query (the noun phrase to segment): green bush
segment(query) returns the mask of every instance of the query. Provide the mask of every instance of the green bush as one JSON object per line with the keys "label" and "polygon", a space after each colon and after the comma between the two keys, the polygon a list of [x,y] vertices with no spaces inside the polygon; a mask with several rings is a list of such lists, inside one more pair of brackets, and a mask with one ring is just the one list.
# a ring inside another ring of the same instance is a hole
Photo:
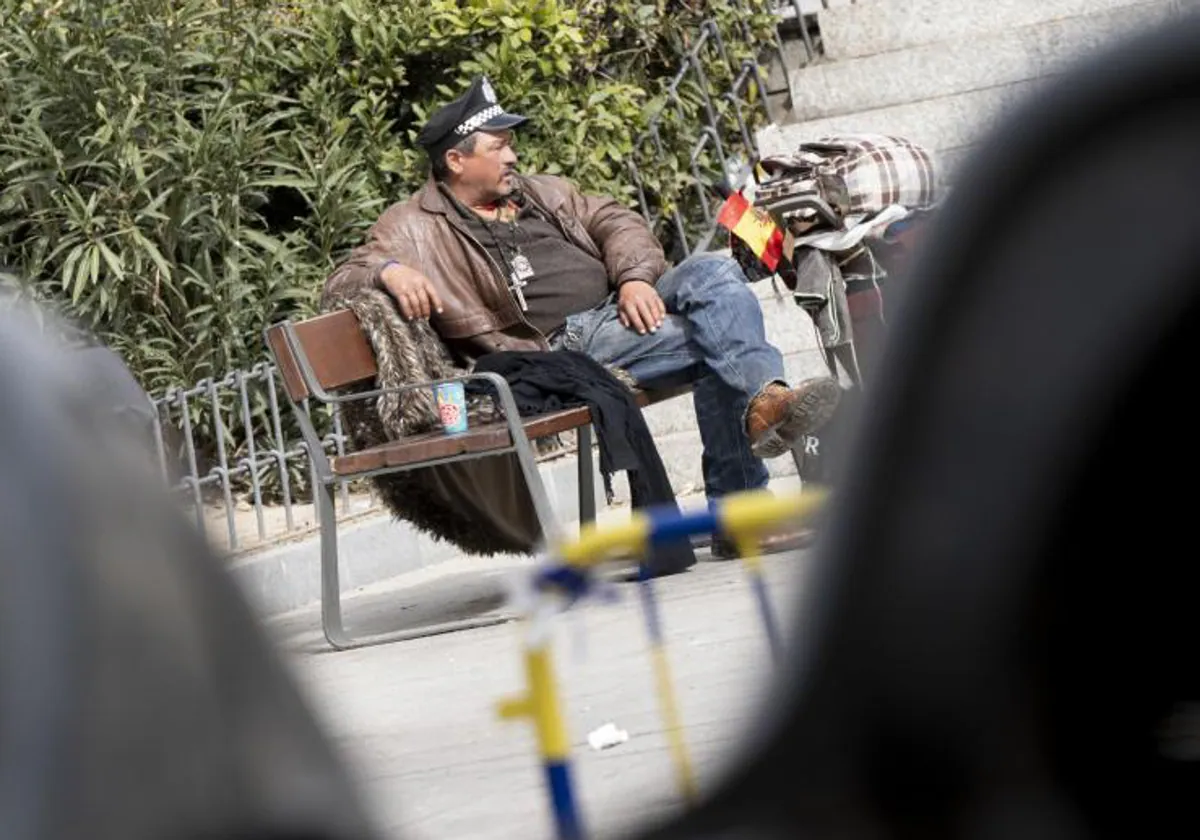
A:
{"label": "green bush", "polygon": [[[385,205],[414,191],[425,179],[426,163],[413,142],[423,117],[481,73],[489,74],[507,107],[534,117],[518,141],[526,169],[567,174],[585,188],[636,200],[626,167],[637,138],[666,103],[663,92],[704,20],[716,18],[735,62],[759,54],[773,32],[765,0],[745,0],[735,7],[706,0],[310,0],[289,4],[248,0],[0,0],[0,260],[27,278],[34,296],[54,303],[120,352],[151,394],[252,365],[263,358],[262,329],[282,316],[311,314],[323,279]],[[664,153],[639,157],[652,203],[669,209],[692,184],[685,131],[694,129],[702,100],[691,83],[682,86],[683,102],[663,115]],[[726,84],[733,71],[711,51],[703,62],[715,85]]]}

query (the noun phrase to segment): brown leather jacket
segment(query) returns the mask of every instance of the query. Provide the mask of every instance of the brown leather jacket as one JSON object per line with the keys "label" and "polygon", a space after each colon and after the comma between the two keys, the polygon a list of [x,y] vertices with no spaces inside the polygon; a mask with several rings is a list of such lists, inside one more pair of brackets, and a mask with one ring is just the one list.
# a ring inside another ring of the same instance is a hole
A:
{"label": "brown leather jacket", "polygon": [[[546,350],[546,338],[523,318],[501,269],[468,230],[457,210],[432,180],[414,196],[387,209],[370,230],[365,243],[354,250],[326,281],[323,301],[361,285],[377,286],[380,269],[390,259],[422,272],[433,283],[443,303],[444,313],[433,316],[431,323],[450,349],[465,362],[497,350]],[[538,175],[518,178],[522,193],[557,221],[565,236],[579,247],[604,261],[613,288],[631,279],[655,283],[668,267],[662,248],[643,218],[614,199],[582,195],[570,182],[554,176]]]}

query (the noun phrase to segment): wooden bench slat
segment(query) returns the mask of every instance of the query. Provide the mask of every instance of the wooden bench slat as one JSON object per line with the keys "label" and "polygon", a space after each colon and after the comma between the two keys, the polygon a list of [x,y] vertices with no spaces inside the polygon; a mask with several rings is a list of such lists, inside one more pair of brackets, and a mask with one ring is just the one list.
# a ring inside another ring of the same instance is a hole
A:
{"label": "wooden bench slat", "polygon": [[312,367],[317,381],[328,391],[333,391],[351,384],[374,379],[378,370],[372,347],[364,334],[355,315],[348,310],[341,310],[294,324],[295,330]]}
{"label": "wooden bench slat", "polygon": [[389,467],[403,467],[463,454],[478,453],[501,449],[509,445],[509,435],[506,428],[498,424],[490,424],[486,427],[473,430],[461,435],[447,435],[439,431],[434,431],[331,459],[332,470],[336,475],[347,477],[373,470]]}
{"label": "wooden bench slat", "polygon": [[[511,437],[505,424],[498,421],[470,429],[464,434],[448,435],[440,431],[432,431],[333,459],[333,471],[341,477],[384,467],[401,467],[463,454],[474,454],[511,447]],[[541,415],[524,420],[523,425],[528,438],[533,439],[576,429],[590,422],[590,412],[586,407],[580,407]]]}

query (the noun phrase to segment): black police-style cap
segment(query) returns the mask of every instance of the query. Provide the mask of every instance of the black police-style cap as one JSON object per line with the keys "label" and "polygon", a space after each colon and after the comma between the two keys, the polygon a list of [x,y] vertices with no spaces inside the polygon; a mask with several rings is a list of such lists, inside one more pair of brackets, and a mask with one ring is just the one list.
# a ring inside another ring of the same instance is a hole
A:
{"label": "black police-style cap", "polygon": [[452,147],[476,131],[500,130],[511,129],[528,121],[527,117],[506,112],[498,102],[495,92],[486,76],[481,76],[474,81],[466,93],[438,110],[428,120],[417,137],[418,142],[432,157]]}

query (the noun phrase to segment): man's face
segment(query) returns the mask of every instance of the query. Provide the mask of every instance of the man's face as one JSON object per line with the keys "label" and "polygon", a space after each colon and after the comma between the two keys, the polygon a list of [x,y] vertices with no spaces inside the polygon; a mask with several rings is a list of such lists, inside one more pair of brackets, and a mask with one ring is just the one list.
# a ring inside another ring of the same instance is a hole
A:
{"label": "man's face", "polygon": [[475,194],[481,201],[488,202],[510,194],[514,188],[513,177],[518,157],[513,148],[512,132],[506,130],[494,132],[477,132],[474,150],[468,154],[455,150],[448,151],[446,159],[455,185]]}

